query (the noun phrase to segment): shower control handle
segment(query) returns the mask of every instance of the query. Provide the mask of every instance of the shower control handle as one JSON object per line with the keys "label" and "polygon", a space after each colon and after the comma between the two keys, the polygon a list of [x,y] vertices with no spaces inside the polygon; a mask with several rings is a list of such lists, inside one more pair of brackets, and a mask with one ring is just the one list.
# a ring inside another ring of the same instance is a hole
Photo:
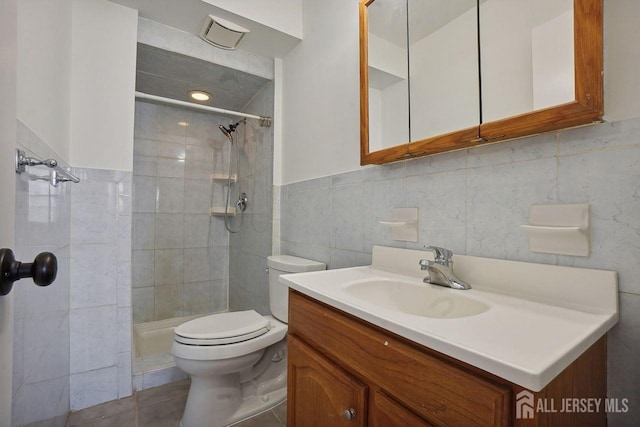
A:
{"label": "shower control handle", "polygon": [[33,278],[33,281],[39,286],[47,286],[54,282],[57,275],[57,258],[53,253],[47,252],[43,252],[37,255],[33,263],[23,263],[15,260],[14,252],[10,249],[4,248],[0,250],[0,295],[7,295],[11,290],[14,282],[23,278]]}
{"label": "shower control handle", "polygon": [[243,192],[239,197],[237,203],[236,201],[237,211],[243,212],[246,210],[248,202],[248,198],[247,194]]}

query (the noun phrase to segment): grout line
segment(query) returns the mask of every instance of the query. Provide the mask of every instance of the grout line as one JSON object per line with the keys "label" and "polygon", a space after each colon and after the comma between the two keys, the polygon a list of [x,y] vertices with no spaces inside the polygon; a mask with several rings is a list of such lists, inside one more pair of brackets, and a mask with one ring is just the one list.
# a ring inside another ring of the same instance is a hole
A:
{"label": "grout line", "polygon": [[285,400],[274,407],[271,410],[272,413],[279,422],[284,426],[286,426],[286,419],[284,420],[280,419],[277,414],[275,410],[277,408],[280,406],[288,404],[286,398]]}
{"label": "grout line", "polygon": [[135,421],[134,419],[135,427],[139,427],[140,426],[139,419],[139,407],[138,396],[138,392],[139,391],[135,390],[132,396],[134,400],[135,416]]}

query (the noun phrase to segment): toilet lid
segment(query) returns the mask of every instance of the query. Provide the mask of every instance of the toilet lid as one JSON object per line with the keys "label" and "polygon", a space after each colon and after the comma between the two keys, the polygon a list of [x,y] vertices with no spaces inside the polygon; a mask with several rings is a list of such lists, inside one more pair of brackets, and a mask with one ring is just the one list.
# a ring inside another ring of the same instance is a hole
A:
{"label": "toilet lid", "polygon": [[222,313],[202,317],[182,324],[175,328],[175,337],[176,341],[186,344],[199,345],[218,345],[229,344],[244,341],[261,335],[265,333],[269,330],[270,321],[253,310]]}

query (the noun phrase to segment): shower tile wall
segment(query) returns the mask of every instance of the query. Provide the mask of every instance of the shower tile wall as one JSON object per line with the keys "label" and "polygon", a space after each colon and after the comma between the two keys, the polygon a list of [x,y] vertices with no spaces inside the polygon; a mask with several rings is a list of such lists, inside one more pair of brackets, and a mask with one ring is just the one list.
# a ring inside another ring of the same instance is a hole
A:
{"label": "shower tile wall", "polygon": [[[640,377],[636,368],[640,345],[637,332],[640,321],[640,246],[638,242],[640,209],[640,119],[607,123],[380,166],[363,168],[357,171],[290,184],[281,188],[281,253],[311,258],[326,262],[331,269],[370,264],[372,244],[422,249],[428,245],[445,246],[460,254],[571,266],[616,270],[619,276],[620,320],[608,335],[608,396],[640,403]],[[574,257],[531,253],[528,238],[518,225],[528,223],[530,205],[536,203],[590,203],[592,225],[590,257]],[[394,207],[420,207],[419,243],[408,243],[391,240],[388,228],[378,223],[389,217]],[[609,414],[609,425],[635,426],[640,416],[640,406],[630,404],[630,413]]]}
{"label": "shower tile wall", "polygon": [[[255,310],[262,314],[270,314],[268,287],[268,276],[265,272],[267,258],[272,252],[272,210],[273,166],[273,127],[260,127],[256,120],[248,120],[245,126],[240,126],[236,140],[241,144],[240,179],[239,184],[242,191],[247,193],[249,201],[239,232],[230,235],[230,268],[229,301],[230,310]],[[270,83],[242,110],[252,114],[264,116],[273,116],[274,94],[274,84]],[[231,225],[238,228],[239,220],[237,216]],[[246,141],[242,136],[246,130]]]}
{"label": "shower tile wall", "polygon": [[217,127],[231,119],[172,107],[136,101],[133,183],[132,287],[133,322],[138,323],[221,311],[227,309],[228,269],[228,254],[229,242],[222,218],[209,215],[212,204],[223,205],[226,186],[210,182],[211,173],[227,171],[230,144]]}

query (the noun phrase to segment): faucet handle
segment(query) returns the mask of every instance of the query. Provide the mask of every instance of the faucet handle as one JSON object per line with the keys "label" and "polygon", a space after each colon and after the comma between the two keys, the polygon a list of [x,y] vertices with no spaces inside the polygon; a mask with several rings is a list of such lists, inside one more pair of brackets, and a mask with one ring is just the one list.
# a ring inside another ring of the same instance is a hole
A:
{"label": "faucet handle", "polygon": [[434,261],[439,264],[443,265],[448,266],[451,261],[453,254],[451,250],[445,248],[433,246],[430,246],[425,249],[434,253]]}
{"label": "faucet handle", "polygon": [[421,259],[418,264],[420,265],[422,271],[427,270],[427,269],[430,265],[431,261],[430,261],[426,259]]}

